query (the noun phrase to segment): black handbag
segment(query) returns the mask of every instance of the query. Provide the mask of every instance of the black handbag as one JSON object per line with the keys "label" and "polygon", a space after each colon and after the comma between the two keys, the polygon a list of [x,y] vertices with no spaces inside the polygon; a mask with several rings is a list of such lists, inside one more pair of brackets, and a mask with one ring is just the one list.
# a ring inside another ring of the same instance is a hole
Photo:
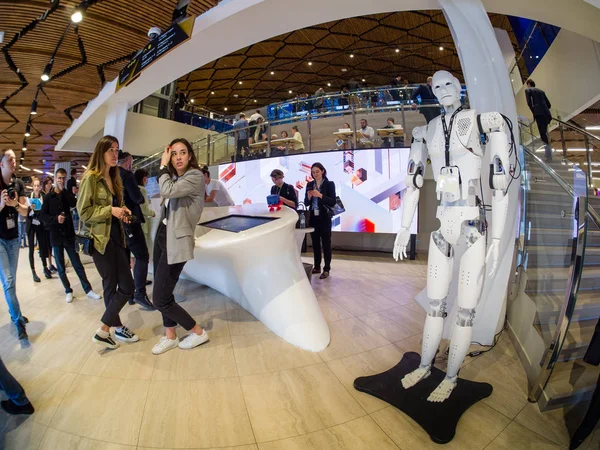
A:
{"label": "black handbag", "polygon": [[341,214],[345,212],[345,208],[339,196],[337,196],[336,199],[336,203],[333,207],[325,204],[323,202],[323,206],[328,217],[332,218],[337,215]]}

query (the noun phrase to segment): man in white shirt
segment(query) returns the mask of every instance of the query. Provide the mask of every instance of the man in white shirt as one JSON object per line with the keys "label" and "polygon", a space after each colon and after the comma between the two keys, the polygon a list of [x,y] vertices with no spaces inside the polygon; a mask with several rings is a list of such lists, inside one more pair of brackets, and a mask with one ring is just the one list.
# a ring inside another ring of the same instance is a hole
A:
{"label": "man in white shirt", "polygon": [[250,122],[257,122],[259,118],[264,120],[264,117],[261,115],[260,110],[256,110],[256,112],[250,116]]}
{"label": "man in white shirt", "polygon": [[375,132],[373,128],[369,126],[367,120],[361,119],[360,123],[362,128],[358,131],[363,134],[361,136],[359,135],[360,139],[358,144],[359,148],[373,148],[373,141],[375,134]]}
{"label": "man in white shirt", "polygon": [[219,180],[211,180],[209,169],[205,167],[200,170],[203,172],[206,186],[205,193],[205,200],[206,206],[232,206],[235,204],[223,183]]}

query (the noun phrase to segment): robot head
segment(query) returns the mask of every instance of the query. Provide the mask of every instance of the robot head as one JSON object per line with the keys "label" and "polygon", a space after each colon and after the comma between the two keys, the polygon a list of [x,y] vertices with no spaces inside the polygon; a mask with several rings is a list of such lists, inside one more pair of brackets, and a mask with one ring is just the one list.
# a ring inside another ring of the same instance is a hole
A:
{"label": "robot head", "polygon": [[433,76],[433,81],[432,86],[434,94],[442,106],[446,107],[458,104],[460,105],[461,86],[459,80],[450,73],[442,70],[443,71],[437,71]]}

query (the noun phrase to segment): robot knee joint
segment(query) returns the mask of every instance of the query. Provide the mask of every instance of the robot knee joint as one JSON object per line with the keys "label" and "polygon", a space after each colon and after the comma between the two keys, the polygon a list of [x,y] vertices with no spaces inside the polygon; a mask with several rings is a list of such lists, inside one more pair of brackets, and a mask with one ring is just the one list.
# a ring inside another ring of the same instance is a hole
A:
{"label": "robot knee joint", "polygon": [[475,309],[459,308],[457,318],[456,324],[462,327],[472,327],[475,315]]}
{"label": "robot knee joint", "polygon": [[444,318],[447,316],[446,307],[446,302],[444,301],[438,300],[434,300],[430,302],[430,310],[429,315],[432,317],[440,317]]}

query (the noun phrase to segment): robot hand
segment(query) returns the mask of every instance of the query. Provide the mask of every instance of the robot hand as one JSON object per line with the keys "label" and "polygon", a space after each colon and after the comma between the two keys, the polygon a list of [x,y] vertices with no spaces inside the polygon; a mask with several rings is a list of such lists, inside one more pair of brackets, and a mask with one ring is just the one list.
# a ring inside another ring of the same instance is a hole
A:
{"label": "robot hand", "polygon": [[493,239],[486,256],[486,261],[485,259],[486,264],[489,268],[488,276],[491,277],[495,274],[498,265],[499,253],[499,249],[500,239]]}
{"label": "robot hand", "polygon": [[406,249],[411,235],[410,230],[405,228],[401,228],[401,229],[397,234],[394,245],[393,252],[393,256],[396,261],[398,261],[398,256],[402,260],[407,257]]}

